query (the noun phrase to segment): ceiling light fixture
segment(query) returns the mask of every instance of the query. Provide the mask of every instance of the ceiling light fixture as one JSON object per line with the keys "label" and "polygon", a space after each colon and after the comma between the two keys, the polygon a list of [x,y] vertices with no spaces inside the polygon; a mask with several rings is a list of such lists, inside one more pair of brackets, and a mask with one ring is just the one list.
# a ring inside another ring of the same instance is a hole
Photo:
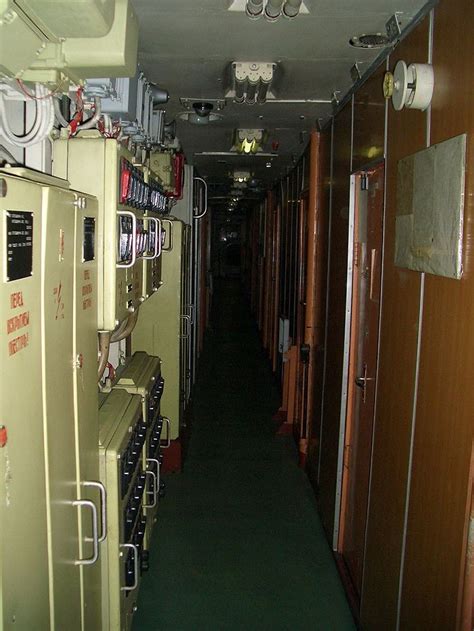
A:
{"label": "ceiling light fixture", "polygon": [[255,154],[260,150],[264,140],[264,129],[237,129],[235,133],[234,148],[237,152],[237,153],[249,155]]}
{"label": "ceiling light fixture", "polygon": [[266,102],[269,89],[274,77],[274,71],[276,67],[276,63],[259,62],[232,62],[233,90],[230,91],[229,96],[234,96],[234,102],[252,104],[257,103],[262,104]]}
{"label": "ceiling light fixture", "polygon": [[246,15],[252,19],[258,19],[263,13],[263,0],[247,0],[246,7]]}
{"label": "ceiling light fixture", "polygon": [[192,124],[199,125],[207,125],[212,122],[222,119],[222,115],[213,113],[212,114],[213,104],[208,102],[204,102],[196,101],[192,106],[194,111],[185,112],[179,115],[180,120],[185,120]]}
{"label": "ceiling light fixture", "polygon": [[349,44],[354,47],[368,49],[378,49],[383,48],[390,44],[390,41],[386,34],[379,33],[374,33],[370,34],[362,34],[358,36],[354,36],[349,40]]}

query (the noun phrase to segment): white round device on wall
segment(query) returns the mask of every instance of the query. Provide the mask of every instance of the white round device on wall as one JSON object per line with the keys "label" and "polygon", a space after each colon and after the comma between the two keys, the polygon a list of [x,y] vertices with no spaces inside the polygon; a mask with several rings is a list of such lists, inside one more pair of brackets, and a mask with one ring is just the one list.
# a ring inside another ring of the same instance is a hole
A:
{"label": "white round device on wall", "polygon": [[412,63],[408,67],[404,61],[399,61],[396,65],[393,73],[387,72],[384,77],[384,83],[383,85],[385,98],[391,98],[393,106],[395,110],[401,110],[405,107],[413,109],[425,110],[430,105],[433,93],[434,83],[433,67],[429,64],[422,64]]}

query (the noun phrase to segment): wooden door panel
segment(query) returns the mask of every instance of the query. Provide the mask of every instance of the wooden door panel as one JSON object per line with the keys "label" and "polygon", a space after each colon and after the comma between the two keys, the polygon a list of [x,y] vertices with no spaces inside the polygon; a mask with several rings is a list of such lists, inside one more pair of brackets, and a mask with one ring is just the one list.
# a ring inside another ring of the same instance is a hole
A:
{"label": "wooden door panel", "polygon": [[343,497],[341,517],[340,548],[358,596],[361,592],[364,556],[373,427],[375,403],[378,339],[380,282],[382,241],[382,226],[384,195],[384,169],[382,165],[374,171],[357,175],[355,185],[355,215],[351,339],[350,347],[348,403],[343,481]]}

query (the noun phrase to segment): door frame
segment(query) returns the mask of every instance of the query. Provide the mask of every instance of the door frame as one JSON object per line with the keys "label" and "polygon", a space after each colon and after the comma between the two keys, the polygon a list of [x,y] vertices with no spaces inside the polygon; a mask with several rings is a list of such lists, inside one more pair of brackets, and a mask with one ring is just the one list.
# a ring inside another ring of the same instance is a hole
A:
{"label": "door frame", "polygon": [[[364,174],[369,174],[379,167],[386,169],[385,160],[382,159],[364,166],[350,175],[350,187],[348,229],[347,262],[346,291],[343,354],[343,364],[341,394],[340,423],[338,447],[338,458],[335,497],[335,506],[333,540],[333,551],[340,552],[340,535],[342,516],[341,512],[343,488],[345,453],[349,391],[349,381],[352,333],[351,328],[353,316],[352,310],[353,304],[354,238],[356,214],[356,203],[357,199],[356,188],[358,178]],[[380,315],[382,307],[383,256],[384,250],[384,225],[382,231],[381,264],[381,293],[379,307],[379,312],[376,379],[378,374],[380,339],[380,326],[381,320]],[[382,220],[384,221],[385,212],[382,208]],[[370,504],[370,487],[369,489],[368,509]],[[377,389],[375,395],[375,408],[376,410]],[[385,189],[383,198],[385,206]],[[384,190],[385,186],[385,173],[384,178]]]}

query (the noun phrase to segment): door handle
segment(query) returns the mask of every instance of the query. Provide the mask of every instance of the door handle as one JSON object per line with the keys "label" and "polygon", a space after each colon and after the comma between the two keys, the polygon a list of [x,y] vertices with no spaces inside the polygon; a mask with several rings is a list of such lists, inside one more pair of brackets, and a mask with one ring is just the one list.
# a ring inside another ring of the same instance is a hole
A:
{"label": "door handle", "polygon": [[179,317],[183,320],[186,321],[186,331],[179,337],[182,339],[189,339],[191,332],[191,316],[186,314],[183,314]]}
{"label": "door handle", "polygon": [[[169,226],[169,235],[168,246],[166,247],[165,248],[162,244],[162,251],[171,251],[173,248],[173,223],[170,219],[163,218],[160,220],[164,223],[167,223]],[[165,233],[166,235],[166,230]]]}
{"label": "door handle", "polygon": [[166,437],[166,441],[167,441],[166,445],[161,445],[161,442],[160,444],[162,448],[169,448],[171,443],[170,432],[170,419],[167,417],[163,417],[163,420],[166,424],[167,428]]}
{"label": "door handle", "polygon": [[87,507],[91,509],[92,513],[92,520],[93,534],[92,538],[93,546],[93,552],[92,557],[85,559],[76,560],[74,565],[93,565],[97,561],[99,554],[98,526],[97,508],[93,502],[89,500],[75,500],[72,504],[79,507]]}
{"label": "door handle", "polygon": [[120,548],[132,549],[134,554],[134,581],[133,585],[129,587],[125,586],[120,588],[122,592],[123,591],[132,591],[138,587],[138,575],[139,569],[138,565],[139,557],[138,549],[136,545],[131,543],[127,543],[123,544],[120,544]]}
{"label": "door handle", "polygon": [[363,376],[355,378],[355,385],[360,388],[362,389],[362,398],[364,404],[366,401],[366,386],[367,382],[375,381],[376,380],[372,377],[367,377],[367,365],[368,364],[364,363],[363,370]]}
{"label": "door handle", "polygon": [[[144,472],[148,477],[148,475],[152,477],[153,489],[153,500],[151,504],[148,504],[144,503],[143,506],[145,508],[152,508],[156,507],[157,503],[158,484],[157,479],[157,475],[152,471],[148,469]],[[148,463],[148,458],[147,461]]]}
{"label": "door handle", "polygon": [[93,481],[84,481],[83,485],[87,487],[91,487],[99,489],[101,500],[101,534],[98,540],[99,543],[104,541],[107,536],[108,525],[107,527],[107,493],[105,487],[101,482]]}

